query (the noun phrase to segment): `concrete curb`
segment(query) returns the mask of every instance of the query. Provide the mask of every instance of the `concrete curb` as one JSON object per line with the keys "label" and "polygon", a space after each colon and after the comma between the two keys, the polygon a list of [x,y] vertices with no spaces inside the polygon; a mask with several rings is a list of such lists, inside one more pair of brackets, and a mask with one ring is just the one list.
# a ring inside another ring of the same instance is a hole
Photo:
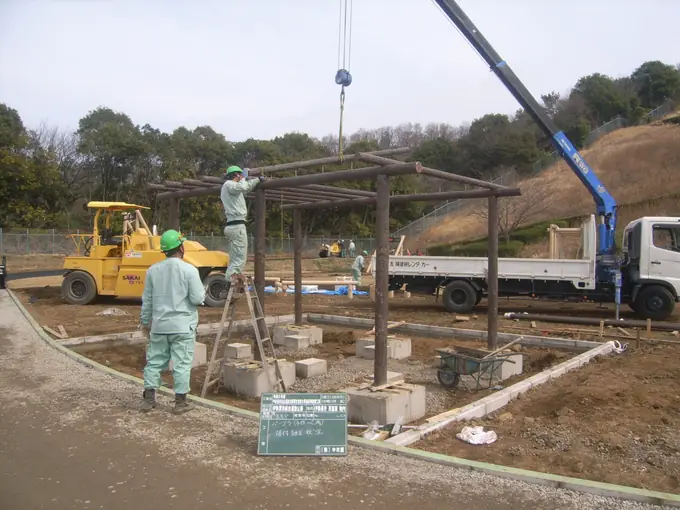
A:
{"label": "concrete curb", "polygon": [[[498,340],[505,342],[509,342],[521,337],[523,338],[520,344],[530,346],[545,348],[556,348],[581,352],[589,350],[599,346],[601,342],[568,339],[521,334],[505,333],[498,332]],[[394,332],[418,334],[423,336],[444,337],[444,338],[454,336],[458,338],[485,341],[487,336],[486,331],[408,323],[390,328]],[[371,329],[374,325],[374,321],[370,319],[323,314],[307,313],[307,319],[310,324],[344,325],[348,327],[366,327]]]}
{"label": "concrete curb", "polygon": [[[351,436],[349,440],[352,445],[386,453],[401,455],[418,460],[464,469],[476,471],[495,476],[541,485],[564,489],[618,499],[671,507],[680,508],[680,496],[672,494],[562,476],[473,461],[380,442],[375,442]],[[136,377],[109,368],[72,351],[47,335],[11,290],[7,289],[7,293],[38,335],[46,344],[70,358],[93,369],[139,386],[143,386],[143,381]],[[198,405],[228,413],[245,419],[258,420],[260,414],[190,395],[190,399]],[[160,388],[160,392],[169,396],[175,395],[170,389]]]}

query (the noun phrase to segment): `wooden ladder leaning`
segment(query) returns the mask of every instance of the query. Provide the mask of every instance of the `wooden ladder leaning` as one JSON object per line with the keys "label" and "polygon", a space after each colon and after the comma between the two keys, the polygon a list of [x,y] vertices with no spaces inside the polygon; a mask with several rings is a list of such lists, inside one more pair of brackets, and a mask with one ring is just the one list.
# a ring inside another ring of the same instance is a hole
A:
{"label": "wooden ladder leaning", "polygon": [[[215,385],[215,393],[219,390],[223,369],[226,362],[226,351],[233,329],[237,299],[237,294],[244,293],[247,301],[258,352],[262,365],[269,379],[271,390],[286,392],[287,389],[283,379],[273,342],[269,335],[262,307],[255,288],[252,276],[243,276],[243,284],[236,277],[232,278],[219,326],[213,346],[211,355],[201,393],[202,399],[206,395],[208,388]],[[221,359],[216,359],[221,341],[227,317],[228,321],[224,347]],[[275,367],[274,374],[270,372],[269,367],[271,361]],[[215,374],[215,367],[219,362],[219,370]],[[269,353],[269,361],[266,357]]]}

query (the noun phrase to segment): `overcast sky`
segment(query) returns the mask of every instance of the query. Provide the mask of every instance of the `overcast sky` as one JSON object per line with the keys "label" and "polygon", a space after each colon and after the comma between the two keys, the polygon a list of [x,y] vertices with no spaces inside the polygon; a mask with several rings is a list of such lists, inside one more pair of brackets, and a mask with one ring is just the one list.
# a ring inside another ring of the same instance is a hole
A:
{"label": "overcast sky", "polygon": [[[81,117],[100,104],[129,114],[134,122],[170,131],[179,126],[210,125],[231,140],[272,137],[291,131],[303,131],[317,137],[336,132],[339,115],[339,87],[333,82],[337,67],[339,0],[0,0],[0,101],[18,110],[28,127],[44,121],[73,129]],[[354,79],[346,98],[346,132],[408,122],[445,122],[456,125],[491,112],[513,113],[519,106],[432,0],[354,0],[351,70]],[[626,75],[645,60],[660,60],[673,65],[680,61],[680,0],[575,0],[556,2],[545,0],[458,0],[468,15],[535,96],[554,90],[565,93],[579,77],[598,71],[616,77]]]}

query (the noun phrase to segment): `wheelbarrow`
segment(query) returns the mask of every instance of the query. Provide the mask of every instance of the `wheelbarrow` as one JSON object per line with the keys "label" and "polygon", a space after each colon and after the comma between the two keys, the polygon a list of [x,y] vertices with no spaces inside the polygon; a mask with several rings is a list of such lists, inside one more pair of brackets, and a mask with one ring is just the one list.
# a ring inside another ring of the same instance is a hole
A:
{"label": "wheelbarrow", "polygon": [[[515,352],[503,353],[491,352],[484,350],[457,346],[454,348],[436,349],[441,361],[437,371],[437,378],[441,386],[450,389],[456,388],[459,384],[463,375],[471,377],[475,383],[475,391],[491,388],[493,375],[497,372],[502,364],[507,362],[515,364],[515,361],[509,359]],[[488,379],[488,385],[484,389],[483,380]]]}

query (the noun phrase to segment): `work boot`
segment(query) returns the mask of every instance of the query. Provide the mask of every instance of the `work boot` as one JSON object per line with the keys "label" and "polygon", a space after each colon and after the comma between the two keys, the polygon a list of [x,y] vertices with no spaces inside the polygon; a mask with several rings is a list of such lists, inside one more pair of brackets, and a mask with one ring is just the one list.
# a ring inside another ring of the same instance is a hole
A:
{"label": "work boot", "polygon": [[191,403],[187,402],[187,394],[175,394],[175,405],[173,409],[173,414],[182,414],[189,411],[193,409],[194,406]]}
{"label": "work boot", "polygon": [[141,412],[149,412],[154,409],[155,409],[157,405],[155,395],[155,389],[144,389],[143,394],[143,401],[140,408]]}

